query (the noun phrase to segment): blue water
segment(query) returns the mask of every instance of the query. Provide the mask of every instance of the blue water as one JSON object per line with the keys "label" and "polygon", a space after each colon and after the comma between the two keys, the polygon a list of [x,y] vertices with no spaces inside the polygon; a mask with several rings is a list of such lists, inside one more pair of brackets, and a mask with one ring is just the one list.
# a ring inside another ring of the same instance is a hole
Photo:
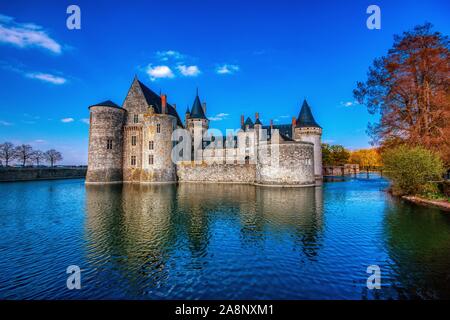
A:
{"label": "blue water", "polygon": [[[313,188],[273,188],[239,185],[190,184],[157,186],[122,185],[108,186],[84,186],[84,180],[70,180],[6,183],[0,184],[0,298],[5,299],[377,299],[450,298],[450,215],[438,210],[416,206],[391,197],[384,192],[388,182],[376,176],[367,177],[363,175]],[[77,264],[81,269],[81,290],[67,290],[66,267]],[[379,265],[381,272],[381,290],[369,290],[366,285],[368,265]]]}

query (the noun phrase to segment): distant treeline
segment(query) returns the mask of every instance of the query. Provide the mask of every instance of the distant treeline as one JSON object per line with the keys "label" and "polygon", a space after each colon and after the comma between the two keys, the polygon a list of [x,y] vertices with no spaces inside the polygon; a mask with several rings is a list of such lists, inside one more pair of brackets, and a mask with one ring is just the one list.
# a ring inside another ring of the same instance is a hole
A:
{"label": "distant treeline", "polygon": [[16,146],[10,142],[5,142],[0,145],[0,166],[4,166],[19,165],[24,167],[27,166],[34,166],[32,165],[40,166],[48,164],[52,167],[56,165],[56,163],[63,159],[62,155],[58,150],[52,149],[46,151],[36,150],[30,145],[26,144],[21,144]]}

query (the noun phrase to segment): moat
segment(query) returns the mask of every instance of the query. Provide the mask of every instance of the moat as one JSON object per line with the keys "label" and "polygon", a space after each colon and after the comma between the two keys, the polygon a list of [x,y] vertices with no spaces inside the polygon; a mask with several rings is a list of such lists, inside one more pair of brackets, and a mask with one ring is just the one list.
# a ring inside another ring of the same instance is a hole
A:
{"label": "moat", "polygon": [[[436,209],[424,208],[390,197],[385,191],[389,183],[381,177],[362,175],[340,181],[327,182],[321,187],[293,188],[273,188],[244,185],[190,184],[153,186],[135,185],[85,186],[83,179],[6,183],[0,184],[0,299],[377,299],[450,298],[450,215]],[[68,265],[79,265],[82,271],[80,290],[67,290],[66,285]],[[368,265],[378,265],[381,269],[381,290],[369,290],[366,286]]]}

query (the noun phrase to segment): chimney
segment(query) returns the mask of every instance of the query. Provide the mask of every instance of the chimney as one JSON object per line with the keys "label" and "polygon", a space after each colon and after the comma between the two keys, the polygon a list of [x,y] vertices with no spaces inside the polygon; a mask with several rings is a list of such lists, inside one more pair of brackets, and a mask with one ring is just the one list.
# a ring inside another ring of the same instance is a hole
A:
{"label": "chimney", "polygon": [[241,124],[242,129],[244,126],[244,115],[241,115],[241,122],[240,120]]}
{"label": "chimney", "polygon": [[176,104],[173,104],[173,107],[176,111]]}
{"label": "chimney", "polygon": [[161,112],[162,114],[166,114],[167,112],[167,95],[163,94],[161,94]]}
{"label": "chimney", "polygon": [[206,102],[203,102],[202,105],[203,110],[205,115],[206,115]]}
{"label": "chimney", "polygon": [[295,128],[296,124],[296,118],[294,117],[292,117],[292,126],[294,126]]}
{"label": "chimney", "polygon": [[270,123],[270,128],[272,131],[273,127],[273,121],[271,118]]}

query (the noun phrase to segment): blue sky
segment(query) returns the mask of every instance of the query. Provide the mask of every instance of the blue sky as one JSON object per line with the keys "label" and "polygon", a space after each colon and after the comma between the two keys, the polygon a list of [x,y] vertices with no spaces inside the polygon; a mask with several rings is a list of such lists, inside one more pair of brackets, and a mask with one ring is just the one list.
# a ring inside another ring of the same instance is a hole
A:
{"label": "blue sky", "polygon": [[[353,149],[367,147],[369,140],[365,132],[368,122],[377,119],[368,114],[365,107],[355,104],[352,94],[356,81],[363,80],[373,59],[385,54],[392,44],[394,35],[426,21],[433,23],[436,29],[448,35],[450,28],[450,5],[447,0],[425,1],[263,1],[207,0],[173,1],[17,1],[0,2],[0,142],[29,143],[40,149],[56,148],[62,151],[65,164],[85,164],[87,160],[88,106],[107,99],[122,103],[135,74],[154,91],[167,93],[169,102],[176,104],[182,119],[187,106],[192,104],[198,86],[201,99],[207,102],[207,114],[212,120],[211,127],[222,129],[239,127],[240,114],[251,115],[258,111],[263,122],[290,123],[292,116],[297,116],[303,99],[307,97],[317,121],[324,129],[323,140]],[[381,9],[381,30],[369,30],[366,26],[366,7],[376,3]],[[81,8],[81,30],[69,30],[66,26],[66,8],[73,3]]]}

